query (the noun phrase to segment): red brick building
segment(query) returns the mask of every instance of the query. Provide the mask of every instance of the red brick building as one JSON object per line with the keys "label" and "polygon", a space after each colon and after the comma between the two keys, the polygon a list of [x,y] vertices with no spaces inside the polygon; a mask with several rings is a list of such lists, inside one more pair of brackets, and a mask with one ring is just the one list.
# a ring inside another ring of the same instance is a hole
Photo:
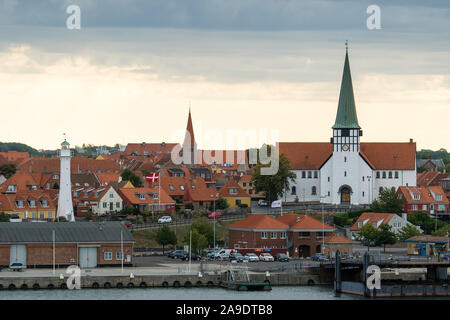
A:
{"label": "red brick building", "polygon": [[[133,262],[133,250],[134,240],[129,230],[119,222],[74,222],[44,223],[0,223],[0,267],[7,267],[15,263],[19,263],[28,268],[39,267],[52,267],[54,262],[56,267],[66,267],[70,265],[77,265],[83,268],[90,268],[104,266],[121,266],[123,256],[123,264],[130,267]],[[53,239],[55,239],[54,244],[55,249],[53,252]]]}
{"label": "red brick building", "polygon": [[[276,219],[268,215],[254,214],[246,218],[226,226],[229,231],[229,241],[230,247],[246,252],[251,251],[257,252],[262,251],[271,251],[273,255],[280,252],[287,253],[292,257],[308,257],[321,251],[323,237],[328,237],[333,233],[334,228],[308,216],[295,214],[288,214],[281,216]],[[323,229],[324,235],[321,234]]]}
{"label": "red brick building", "polygon": [[417,187],[407,187],[401,186],[397,191],[398,194],[400,194],[403,200],[404,211],[407,213],[415,213],[420,211],[428,214],[432,213],[436,213],[440,214],[449,212],[449,201],[446,194],[441,186]]}

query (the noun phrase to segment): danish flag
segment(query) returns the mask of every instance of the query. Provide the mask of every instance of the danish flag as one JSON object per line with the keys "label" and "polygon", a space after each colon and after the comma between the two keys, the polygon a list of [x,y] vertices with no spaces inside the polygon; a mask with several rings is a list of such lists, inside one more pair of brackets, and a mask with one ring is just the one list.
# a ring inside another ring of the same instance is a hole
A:
{"label": "danish flag", "polygon": [[151,183],[158,182],[159,180],[159,173],[152,173],[154,174],[150,174],[145,177],[146,181],[149,182],[153,182]]}

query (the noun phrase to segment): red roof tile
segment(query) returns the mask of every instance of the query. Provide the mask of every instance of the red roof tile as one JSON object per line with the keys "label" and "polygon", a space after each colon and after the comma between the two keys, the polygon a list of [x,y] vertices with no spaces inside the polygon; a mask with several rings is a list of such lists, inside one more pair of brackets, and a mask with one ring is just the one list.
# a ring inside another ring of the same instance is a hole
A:
{"label": "red roof tile", "polygon": [[[322,222],[309,216],[296,214],[287,214],[278,217],[277,220],[278,220],[289,225],[289,228],[293,230],[322,230]],[[331,231],[335,229],[328,224],[324,224],[323,229],[327,231]]]}
{"label": "red roof tile", "polygon": [[288,225],[278,220],[267,215],[261,214],[253,214],[239,221],[233,223],[227,226],[228,229],[282,229],[280,230],[288,229]]}
{"label": "red roof tile", "polygon": [[358,227],[359,222],[368,220],[367,221],[366,223],[370,223],[371,224],[374,222],[378,222],[382,220],[382,223],[387,223],[396,215],[392,213],[380,213],[366,212],[361,214],[361,215],[353,225],[350,229],[350,230],[355,231],[359,230],[359,225]]}

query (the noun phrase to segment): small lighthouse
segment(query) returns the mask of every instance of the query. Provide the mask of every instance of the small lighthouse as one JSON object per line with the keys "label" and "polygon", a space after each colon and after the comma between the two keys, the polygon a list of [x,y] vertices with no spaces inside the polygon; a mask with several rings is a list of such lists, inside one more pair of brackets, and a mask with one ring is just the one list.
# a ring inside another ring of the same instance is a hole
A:
{"label": "small lighthouse", "polygon": [[64,218],[71,222],[75,221],[73,209],[71,190],[71,176],[70,165],[71,155],[70,144],[65,140],[61,143],[60,158],[60,183],[58,203],[57,214],[57,218]]}

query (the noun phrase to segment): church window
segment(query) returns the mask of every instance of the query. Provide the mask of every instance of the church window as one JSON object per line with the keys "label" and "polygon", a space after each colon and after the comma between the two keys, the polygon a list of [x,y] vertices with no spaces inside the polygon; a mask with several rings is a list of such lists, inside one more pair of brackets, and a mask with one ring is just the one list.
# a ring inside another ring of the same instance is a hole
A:
{"label": "church window", "polygon": [[316,187],[314,185],[312,188],[312,195],[316,195],[317,193]]}
{"label": "church window", "polygon": [[389,179],[392,179],[392,171],[389,171],[388,175]]}
{"label": "church window", "polygon": [[365,192],[363,190],[362,194],[363,198],[365,196]]}
{"label": "church window", "polygon": [[344,162],[346,162],[347,158],[345,156],[344,158]]}
{"label": "church window", "polygon": [[386,173],[387,172],[383,171],[382,178],[385,179],[386,179]]}
{"label": "church window", "polygon": [[344,171],[344,177],[348,176],[347,175],[347,173],[348,172]]}
{"label": "church window", "polygon": [[330,191],[328,191],[328,196],[330,196]]}
{"label": "church window", "polygon": [[377,171],[376,174],[376,178],[379,179],[380,177],[380,172]]}
{"label": "church window", "polygon": [[379,189],[379,193],[380,195],[383,189],[383,187],[380,187]]}
{"label": "church window", "polygon": [[296,188],[294,185],[291,190],[291,195],[295,195],[296,193]]}
{"label": "church window", "polygon": [[318,177],[318,171],[314,171],[314,178],[317,179]]}
{"label": "church window", "polygon": [[341,135],[344,137],[346,137],[350,136],[350,130],[348,129],[342,129],[341,131]]}
{"label": "church window", "polygon": [[363,175],[362,179],[363,183],[365,181],[365,177]]}
{"label": "church window", "polygon": [[399,177],[399,172],[397,171],[395,171],[395,179],[398,179]]}
{"label": "church window", "polygon": [[306,172],[304,171],[302,171],[302,178],[305,179],[306,177]]}
{"label": "church window", "polygon": [[312,177],[312,172],[310,171],[308,171],[308,179],[311,179]]}
{"label": "church window", "polygon": [[328,182],[330,182],[330,177],[328,177]]}

